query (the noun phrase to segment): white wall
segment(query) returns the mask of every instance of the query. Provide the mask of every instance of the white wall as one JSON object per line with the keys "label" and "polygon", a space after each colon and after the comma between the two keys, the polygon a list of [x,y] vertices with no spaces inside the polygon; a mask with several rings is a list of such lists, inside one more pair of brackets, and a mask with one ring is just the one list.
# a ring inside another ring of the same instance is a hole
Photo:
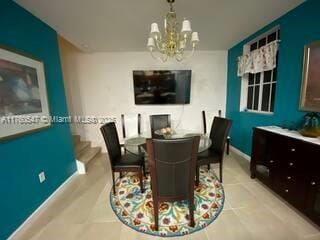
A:
{"label": "white wall", "polygon": [[[77,71],[71,75],[77,77],[69,80],[66,76],[71,74],[65,74],[67,93],[73,96],[68,98],[71,114],[75,115],[79,114],[90,115],[116,117],[120,136],[122,135],[120,124],[120,114],[123,113],[132,116],[138,113],[142,113],[142,131],[149,130],[149,115],[153,114],[168,113],[172,115],[173,127],[177,126],[181,129],[188,129],[202,132],[203,127],[202,123],[201,110],[207,110],[212,114],[216,114],[220,108],[224,115],[226,103],[226,85],[227,51],[197,51],[193,57],[189,60],[179,63],[175,61],[164,63],[152,59],[148,52],[113,52],[89,54],[79,54],[72,60],[75,68],[67,70]],[[192,69],[191,92],[191,100],[190,104],[182,105],[155,105],[143,106],[134,104],[134,96],[132,70],[152,70],[154,69],[169,69],[173,70],[186,69]],[[80,126],[74,126],[73,130],[81,135],[83,139],[90,140],[95,145],[105,146],[98,125],[82,125]],[[66,65],[66,59],[62,59],[62,63]],[[136,129],[136,125],[128,127]],[[60,50],[64,52],[64,46]]]}

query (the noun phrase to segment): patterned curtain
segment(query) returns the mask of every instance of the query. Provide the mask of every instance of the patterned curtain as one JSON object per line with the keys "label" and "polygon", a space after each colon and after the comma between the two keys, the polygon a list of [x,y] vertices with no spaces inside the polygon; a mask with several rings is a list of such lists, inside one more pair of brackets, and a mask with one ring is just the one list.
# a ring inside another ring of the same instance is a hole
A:
{"label": "patterned curtain", "polygon": [[248,73],[252,73],[253,74],[265,71],[271,70],[275,68],[276,68],[276,59],[277,53],[279,46],[279,40],[276,40],[262,47],[242,56],[238,57],[238,76],[241,77]]}

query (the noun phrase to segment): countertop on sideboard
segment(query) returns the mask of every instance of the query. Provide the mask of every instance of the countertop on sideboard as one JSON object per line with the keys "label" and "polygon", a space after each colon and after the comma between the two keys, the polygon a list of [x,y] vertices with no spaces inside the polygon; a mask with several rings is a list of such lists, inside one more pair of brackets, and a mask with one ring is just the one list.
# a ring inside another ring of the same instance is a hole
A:
{"label": "countertop on sideboard", "polygon": [[262,127],[257,127],[255,128],[271,132],[282,135],[297,139],[303,141],[315,144],[320,145],[320,137],[316,138],[305,137],[303,136],[297,131],[286,129],[276,126],[260,126]]}

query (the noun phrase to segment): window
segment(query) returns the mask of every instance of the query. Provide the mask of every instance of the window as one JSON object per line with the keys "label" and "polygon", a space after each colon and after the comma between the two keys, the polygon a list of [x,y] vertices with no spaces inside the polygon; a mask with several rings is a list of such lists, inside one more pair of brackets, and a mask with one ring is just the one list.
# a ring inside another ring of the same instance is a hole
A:
{"label": "window", "polygon": [[[275,96],[276,84],[277,68],[272,70],[254,74],[249,74],[246,79],[243,79],[242,84],[242,99],[241,108],[242,110],[246,109],[248,111],[266,113],[273,113],[274,109]],[[275,40],[279,39],[280,34],[280,30],[277,29],[261,36],[251,43],[244,46],[244,52],[253,51],[264,46],[269,43]]]}

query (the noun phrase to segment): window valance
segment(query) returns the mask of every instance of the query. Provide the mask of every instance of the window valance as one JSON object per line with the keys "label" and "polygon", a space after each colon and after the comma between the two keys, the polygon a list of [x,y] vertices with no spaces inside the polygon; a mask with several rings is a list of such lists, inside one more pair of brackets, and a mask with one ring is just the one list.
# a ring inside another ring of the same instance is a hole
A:
{"label": "window valance", "polygon": [[271,70],[275,68],[277,63],[276,59],[277,53],[279,46],[279,40],[276,40],[260,48],[250,52],[242,56],[238,57],[238,76],[241,77],[248,73],[253,73],[253,74],[265,71]]}

